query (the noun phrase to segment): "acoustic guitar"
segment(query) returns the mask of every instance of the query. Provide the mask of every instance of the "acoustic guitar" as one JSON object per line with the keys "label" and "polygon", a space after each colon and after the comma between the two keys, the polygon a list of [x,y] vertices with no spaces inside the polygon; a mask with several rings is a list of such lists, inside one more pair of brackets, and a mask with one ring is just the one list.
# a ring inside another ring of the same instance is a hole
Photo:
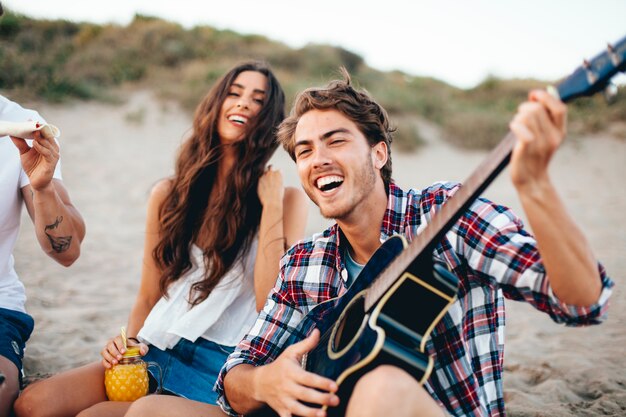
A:
{"label": "acoustic guitar", "polygon": [[[295,343],[315,328],[320,329],[321,337],[319,344],[302,358],[303,369],[337,381],[340,406],[326,409],[329,416],[342,416],[355,384],[361,376],[382,364],[398,366],[408,372],[421,384],[427,380],[433,367],[433,359],[425,353],[425,345],[431,332],[456,299],[458,278],[442,265],[433,262],[433,251],[445,234],[472,203],[508,164],[515,142],[514,134],[509,133],[462,185],[457,192],[444,203],[440,211],[409,245],[401,236],[394,236],[384,242],[368,262],[345,294],[320,304],[306,315],[286,345]],[[606,88],[615,74],[626,70],[626,36],[620,41],[581,66],[551,91],[565,102],[584,96],[590,96]],[[268,406],[252,415],[277,415]]]}

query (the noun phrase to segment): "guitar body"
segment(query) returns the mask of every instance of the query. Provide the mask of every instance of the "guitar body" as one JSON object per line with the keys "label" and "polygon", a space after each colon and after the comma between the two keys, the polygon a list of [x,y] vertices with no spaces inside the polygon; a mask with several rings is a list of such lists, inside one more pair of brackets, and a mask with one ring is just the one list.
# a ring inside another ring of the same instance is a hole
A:
{"label": "guitar body", "polygon": [[336,314],[332,323],[324,322],[324,328],[319,345],[307,354],[305,362],[306,370],[335,380],[339,386],[340,407],[327,409],[328,416],[343,416],[354,387],[361,376],[381,365],[392,365],[403,369],[411,375],[421,384],[428,378],[433,366],[433,359],[424,352],[425,345],[430,333],[456,298],[458,279],[442,267],[436,268],[434,274],[431,256],[423,262],[415,262],[404,272],[371,310],[366,312],[365,303],[368,288],[379,275],[381,267],[388,265],[406,246],[405,238],[394,236],[385,242],[364,268],[357,279],[335,308]]}
{"label": "guitar body", "polygon": [[[458,279],[441,266],[433,266],[430,256],[425,262],[414,262],[369,312],[365,308],[365,298],[370,286],[380,274],[407,245],[403,236],[392,236],[375,253],[346,293],[338,298],[322,303],[308,313],[301,323],[300,332],[310,333],[314,328],[318,328],[321,334],[320,343],[303,358],[303,366],[306,370],[336,381],[339,387],[340,406],[326,409],[328,416],[343,416],[354,387],[361,376],[381,365],[392,365],[402,368],[422,384],[427,379],[433,367],[433,359],[423,351],[429,334],[456,298]],[[252,415],[276,415],[268,408]]]}

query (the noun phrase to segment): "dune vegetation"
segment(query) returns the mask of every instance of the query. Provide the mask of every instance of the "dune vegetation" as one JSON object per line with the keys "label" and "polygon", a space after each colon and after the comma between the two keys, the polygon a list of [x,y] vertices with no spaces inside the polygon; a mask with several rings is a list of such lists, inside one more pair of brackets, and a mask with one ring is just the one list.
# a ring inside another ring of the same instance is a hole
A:
{"label": "dune vegetation", "polygon": [[[227,69],[241,60],[256,59],[267,61],[276,72],[287,93],[289,107],[298,90],[314,85],[322,85],[339,74],[338,67],[343,66],[349,70],[355,83],[371,92],[388,110],[397,129],[396,142],[403,149],[414,149],[423,141],[411,121],[416,117],[427,119],[441,127],[446,138],[457,145],[469,148],[488,148],[498,142],[507,130],[507,123],[530,88],[543,87],[551,80],[506,80],[490,77],[474,88],[462,90],[433,78],[415,76],[398,71],[384,72],[368,66],[362,57],[341,47],[313,44],[296,49],[259,35],[244,35],[228,30],[220,30],[207,26],[199,26],[187,29],[175,23],[139,14],[127,26],[78,23],[61,20],[38,20],[8,11],[0,21],[0,91],[14,99],[25,100],[41,99],[54,102],[70,100],[104,100],[114,102],[122,99],[125,89],[134,87],[151,88],[161,97],[178,101],[191,112],[212,83]],[[569,130],[574,134],[585,134],[611,130],[612,134],[626,139],[626,99],[609,106],[601,96],[579,100],[571,105]],[[618,94],[623,99],[625,94],[622,88]]]}

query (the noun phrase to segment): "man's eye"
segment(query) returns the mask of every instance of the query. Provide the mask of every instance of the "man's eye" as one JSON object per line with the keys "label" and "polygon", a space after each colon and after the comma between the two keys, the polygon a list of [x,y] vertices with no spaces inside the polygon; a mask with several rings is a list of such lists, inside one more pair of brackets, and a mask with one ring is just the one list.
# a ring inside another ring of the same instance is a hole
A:
{"label": "man's eye", "polygon": [[296,153],[296,158],[304,156],[309,153],[310,153],[310,150],[308,149],[302,149]]}

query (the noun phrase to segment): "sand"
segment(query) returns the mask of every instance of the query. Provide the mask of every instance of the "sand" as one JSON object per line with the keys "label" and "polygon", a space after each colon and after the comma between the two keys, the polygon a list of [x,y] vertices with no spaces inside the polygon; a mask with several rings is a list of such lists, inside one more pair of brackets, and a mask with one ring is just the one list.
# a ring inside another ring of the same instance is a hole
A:
{"label": "sand", "polygon": [[[25,372],[32,379],[97,360],[104,343],[124,325],[139,285],[146,204],[151,184],[172,172],[175,152],[191,123],[191,116],[172,103],[161,103],[147,90],[128,92],[128,99],[121,104],[83,103],[34,105],[48,121],[60,126],[64,180],[74,203],[85,218],[87,230],[80,259],[67,270],[45,256],[39,248],[25,210],[22,230],[15,252],[17,269],[27,288],[27,309],[35,317],[36,327],[26,352]],[[574,217],[588,236],[594,251],[617,283],[608,319],[603,325],[586,328],[564,328],[524,304],[509,301],[504,383],[508,414],[512,416],[626,416],[626,308],[624,291],[626,263],[626,194],[623,187],[626,176],[626,142],[601,135],[582,139],[569,138],[553,161],[552,175]],[[429,143],[423,148],[411,154],[393,153],[394,177],[401,186],[424,186],[436,180],[462,181],[487,154],[482,151],[464,151],[445,145],[436,127],[419,120],[417,125]],[[521,213],[520,205],[505,171],[486,192],[486,196]],[[272,162],[283,171],[285,184],[299,186],[294,165],[280,148]],[[309,234],[322,229],[328,224],[311,204],[307,229]]]}

